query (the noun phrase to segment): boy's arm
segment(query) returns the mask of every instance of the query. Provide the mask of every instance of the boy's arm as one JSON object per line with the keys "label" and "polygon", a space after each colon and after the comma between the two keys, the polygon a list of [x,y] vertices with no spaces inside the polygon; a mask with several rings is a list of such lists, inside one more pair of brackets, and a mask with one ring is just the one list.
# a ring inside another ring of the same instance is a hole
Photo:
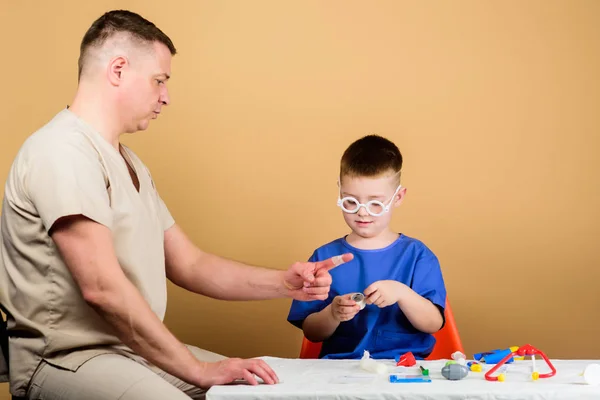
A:
{"label": "boy's arm", "polygon": [[439,263],[436,257],[431,253],[417,261],[412,279],[412,287],[395,280],[384,280],[375,282],[363,291],[368,304],[376,304],[379,308],[397,304],[413,326],[420,331],[433,334],[443,327],[444,321],[444,310],[446,298],[446,291]]}
{"label": "boy's arm", "polygon": [[306,338],[313,342],[321,342],[331,337],[341,322],[335,318],[332,309],[332,304],[330,304],[320,311],[309,315],[304,321],[302,325],[302,329]]}
{"label": "boy's arm", "polygon": [[306,317],[302,325],[302,328],[306,337],[313,342],[317,342],[325,340],[331,337],[342,321],[348,321],[354,318],[361,309],[351,297],[351,294],[340,296],[336,296],[330,304],[320,311],[311,314]]}
{"label": "boy's arm", "polygon": [[443,326],[443,318],[441,313],[437,306],[429,299],[422,296],[406,285],[398,281],[392,280],[383,280],[375,282],[368,287],[364,292],[367,304],[374,304],[381,308],[397,304],[413,326],[420,331],[428,333],[435,333]]}
{"label": "boy's arm", "polygon": [[424,332],[430,333],[434,333],[441,329],[445,323],[445,318],[444,313],[446,305],[446,288],[438,258],[427,248],[425,252],[416,262],[412,283],[410,287],[405,285],[404,295],[398,299],[398,305],[414,327]]}
{"label": "boy's arm", "polygon": [[413,326],[420,331],[433,334],[441,328],[444,321],[440,309],[428,299],[423,297],[404,284],[400,283],[402,286],[397,304]]}

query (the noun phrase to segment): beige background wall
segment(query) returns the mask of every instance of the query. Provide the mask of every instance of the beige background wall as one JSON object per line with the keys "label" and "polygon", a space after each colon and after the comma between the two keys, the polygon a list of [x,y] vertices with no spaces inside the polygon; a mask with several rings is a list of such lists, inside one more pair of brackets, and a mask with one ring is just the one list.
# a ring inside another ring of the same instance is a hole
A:
{"label": "beige background wall", "polygon": [[[600,23],[600,2],[594,0],[532,1],[302,1],[91,1],[20,2],[0,0],[0,36],[2,40],[0,115],[0,180],[3,184],[14,156],[24,139],[70,102],[75,89],[78,44],[89,24],[105,10],[129,7],[157,23],[173,40],[181,53],[173,61],[172,104],[150,130],[125,139],[149,165],[164,199],[177,220],[201,248],[251,263],[279,268],[307,258],[314,248],[347,232],[335,203],[338,160],[348,143],[367,133],[379,133],[395,141],[405,156],[404,182],[409,194],[393,222],[394,228],[424,241],[439,255],[463,340],[469,354],[498,347],[531,343],[555,358],[600,358],[598,312],[599,308],[600,164],[597,154],[600,147]],[[167,324],[182,340],[231,356],[270,355],[296,357],[302,335],[285,322],[289,300],[243,303],[211,301],[170,287]]]}

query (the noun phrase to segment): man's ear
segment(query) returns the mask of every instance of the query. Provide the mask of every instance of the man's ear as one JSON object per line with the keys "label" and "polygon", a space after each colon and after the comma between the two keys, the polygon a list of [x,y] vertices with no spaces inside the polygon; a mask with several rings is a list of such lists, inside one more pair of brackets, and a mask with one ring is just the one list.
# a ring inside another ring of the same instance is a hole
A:
{"label": "man's ear", "polygon": [[407,189],[405,187],[401,187],[396,196],[396,198],[393,204],[394,207],[396,207],[400,206],[406,194]]}
{"label": "man's ear", "polygon": [[119,86],[121,83],[123,78],[123,74],[128,64],[128,60],[123,56],[118,56],[111,59],[108,65],[107,72],[109,82],[114,86]]}

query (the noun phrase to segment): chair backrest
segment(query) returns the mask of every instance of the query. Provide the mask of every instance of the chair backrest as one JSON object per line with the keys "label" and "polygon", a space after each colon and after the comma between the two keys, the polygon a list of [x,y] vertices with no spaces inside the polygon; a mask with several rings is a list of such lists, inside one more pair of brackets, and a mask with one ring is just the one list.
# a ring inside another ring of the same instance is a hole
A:
{"label": "chair backrest", "polygon": [[0,311],[0,349],[1,347],[0,356],[0,382],[8,382],[8,336],[6,326],[6,322],[3,315]]}
{"label": "chair backrest", "polygon": [[[445,323],[444,327],[433,335],[436,340],[432,353],[426,358],[427,360],[446,359],[450,359],[452,352],[459,351],[464,354],[464,350],[449,301],[447,299],[445,310]],[[314,359],[318,358],[322,347],[322,343],[317,343],[309,341],[304,336],[299,357],[302,359]]]}
{"label": "chair backrest", "polygon": [[305,337],[303,337],[299,358],[304,359],[317,359],[319,356],[322,347],[322,343],[318,342],[313,342],[309,340]]}
{"label": "chair backrest", "polygon": [[459,351],[465,354],[463,346],[449,301],[447,299],[445,309],[445,323],[444,327],[433,335],[436,339],[436,343],[430,355],[425,359],[429,360],[446,359],[451,359],[451,354],[457,351]]}

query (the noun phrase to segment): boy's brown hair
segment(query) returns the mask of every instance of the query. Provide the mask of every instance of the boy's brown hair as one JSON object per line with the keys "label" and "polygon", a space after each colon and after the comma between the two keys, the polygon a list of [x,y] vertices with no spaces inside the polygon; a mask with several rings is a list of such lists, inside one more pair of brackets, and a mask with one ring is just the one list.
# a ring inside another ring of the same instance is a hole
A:
{"label": "boy's brown hair", "polygon": [[394,143],[387,139],[378,135],[368,135],[353,142],[345,151],[341,159],[340,174],[340,180],[345,176],[354,177],[378,177],[390,172],[398,175],[398,181],[399,183],[403,159],[400,151]]}

